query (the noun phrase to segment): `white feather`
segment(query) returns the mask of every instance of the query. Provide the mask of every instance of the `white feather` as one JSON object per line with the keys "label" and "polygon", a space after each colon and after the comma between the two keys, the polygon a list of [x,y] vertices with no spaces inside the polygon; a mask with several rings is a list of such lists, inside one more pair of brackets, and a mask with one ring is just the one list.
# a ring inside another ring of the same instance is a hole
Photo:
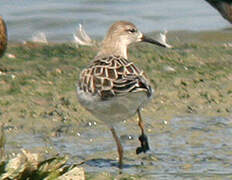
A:
{"label": "white feather", "polygon": [[88,46],[93,46],[94,44],[93,40],[90,37],[85,31],[82,26],[83,25],[79,24],[79,28],[77,28],[77,32],[73,34],[74,41],[77,45]]}
{"label": "white feather", "polygon": [[47,38],[45,33],[43,32],[36,32],[38,33],[34,33],[32,36],[32,40],[33,42],[42,43],[48,44]]}
{"label": "white feather", "polygon": [[160,42],[160,43],[165,45],[169,48],[172,48],[172,46],[167,43],[167,39],[166,35],[168,31],[166,30],[165,29],[163,33],[158,33],[160,34],[156,36],[156,40]]}
{"label": "white feather", "polygon": [[91,43],[92,41],[92,40],[88,34],[86,33],[84,29],[83,29],[81,24],[79,24],[79,30],[80,34],[84,41],[85,40],[87,42]]}

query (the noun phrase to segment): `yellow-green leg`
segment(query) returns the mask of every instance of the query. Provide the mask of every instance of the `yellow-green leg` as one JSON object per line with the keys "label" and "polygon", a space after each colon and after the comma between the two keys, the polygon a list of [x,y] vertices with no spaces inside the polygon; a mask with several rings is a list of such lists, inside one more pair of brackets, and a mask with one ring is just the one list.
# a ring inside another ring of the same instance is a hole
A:
{"label": "yellow-green leg", "polygon": [[114,138],[116,142],[118,152],[119,158],[119,168],[122,169],[123,163],[123,148],[117,135],[114,128],[112,126],[111,129],[110,129]]}

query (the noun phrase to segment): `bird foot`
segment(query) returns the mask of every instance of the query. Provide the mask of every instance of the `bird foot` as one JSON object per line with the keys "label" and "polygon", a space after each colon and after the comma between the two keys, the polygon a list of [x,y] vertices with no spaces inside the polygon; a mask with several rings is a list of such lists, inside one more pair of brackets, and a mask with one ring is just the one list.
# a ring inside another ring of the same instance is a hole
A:
{"label": "bird foot", "polygon": [[148,139],[146,135],[144,134],[143,134],[139,136],[139,140],[141,144],[141,146],[136,149],[136,154],[140,154],[141,152],[145,153],[149,150],[150,150],[148,142]]}

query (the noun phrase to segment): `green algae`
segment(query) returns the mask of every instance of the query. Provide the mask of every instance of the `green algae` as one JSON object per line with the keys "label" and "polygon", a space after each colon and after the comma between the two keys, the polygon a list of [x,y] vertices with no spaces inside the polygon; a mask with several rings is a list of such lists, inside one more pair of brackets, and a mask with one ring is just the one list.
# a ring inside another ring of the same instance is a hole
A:
{"label": "green algae", "polygon": [[[169,107],[171,102],[179,103],[174,107],[181,111],[178,107],[185,108],[190,107],[193,100],[197,98],[196,106],[204,105],[204,109],[198,108],[195,110],[199,113],[206,112],[213,115],[217,114],[218,110],[225,113],[231,108],[230,101],[231,96],[227,93],[231,87],[231,54],[231,47],[227,47],[223,44],[229,42],[229,32],[226,33],[228,40],[222,38],[226,34],[221,32],[197,33],[192,33],[188,32],[179,34],[174,32],[169,35],[171,44],[175,47],[172,49],[166,49],[156,48],[153,46],[145,44],[138,44],[129,49],[129,57],[140,67],[144,69],[156,89],[157,98],[152,102],[162,107],[159,103],[160,99],[158,96],[165,94],[165,106]],[[23,45],[19,44],[10,44],[7,52],[15,55],[16,59],[11,59],[6,56],[0,61],[0,66],[5,75],[1,75],[1,82],[2,86],[0,86],[1,104],[8,104],[1,107],[2,112],[2,116],[9,115],[5,109],[10,109],[12,104],[19,103],[26,109],[34,109],[35,112],[46,111],[42,108],[46,106],[51,107],[58,103],[59,99],[65,98],[70,99],[71,112],[68,108],[71,117],[74,110],[80,108],[75,98],[75,88],[80,70],[95,56],[97,50],[95,48],[87,47],[76,48],[73,44],[51,44],[47,45],[28,43]],[[213,110],[207,107],[208,104],[213,104]],[[6,100],[12,97],[18,102]],[[183,97],[185,100],[185,107],[183,107]],[[28,114],[36,114],[29,110]],[[37,105],[42,102],[43,107]],[[70,118],[78,121],[79,118]],[[36,103],[38,98],[41,102]],[[205,40],[207,36],[210,41]],[[186,40],[181,40],[184,36]],[[22,104],[22,100],[27,101]],[[211,95],[212,91],[216,91]],[[173,96],[176,92],[177,96]]]}
{"label": "green algae", "polygon": [[71,179],[78,179],[83,180],[84,178],[84,172],[82,168],[78,168],[77,165],[68,165],[67,162],[67,157],[63,157],[55,156],[51,158],[47,159],[41,159],[40,154],[36,153],[31,153],[24,150],[22,150],[22,152],[17,154],[16,157],[14,157],[8,160],[4,161],[1,162],[0,167],[0,178],[4,180],[8,180],[12,179],[16,180],[23,179],[35,179],[40,180],[45,179],[50,180],[61,179],[59,178],[64,179],[64,177]]}

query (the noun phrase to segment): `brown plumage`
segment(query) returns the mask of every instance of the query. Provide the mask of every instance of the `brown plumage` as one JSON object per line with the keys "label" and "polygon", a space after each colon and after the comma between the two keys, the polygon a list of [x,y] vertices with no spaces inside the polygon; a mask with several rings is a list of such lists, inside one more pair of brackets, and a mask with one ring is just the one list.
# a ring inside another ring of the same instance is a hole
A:
{"label": "brown plumage", "polygon": [[151,95],[151,88],[147,79],[144,74],[144,72],[139,69],[131,62],[124,58],[119,56],[114,56],[112,55],[106,58],[100,58],[102,59],[96,58],[87,68],[83,70],[80,76],[80,83],[79,85],[81,89],[88,93],[97,94],[103,99],[111,98],[115,96],[126,95],[127,93],[134,92],[143,91],[150,95]]}
{"label": "brown plumage", "polygon": [[230,0],[205,0],[216,9],[217,9],[220,14],[231,23],[232,23],[232,1]]}
{"label": "brown plumage", "polygon": [[116,142],[119,156],[119,167],[122,168],[123,150],[122,146],[113,126],[119,121],[127,119],[137,113],[139,118],[139,126],[141,129],[142,134],[139,139],[141,143],[141,147],[137,148],[136,153],[146,152],[149,148],[147,138],[145,134],[140,110],[152,96],[153,91],[150,84],[143,71],[138,68],[134,63],[129,61],[127,57],[127,48],[130,44],[143,41],[155,44],[166,48],[166,43],[163,44],[152,39],[145,37],[132,23],[124,21],[118,21],[111,26],[107,34],[97,55],[91,63],[85,68],[84,68],[80,74],[80,79],[77,88],[77,93],[79,101],[87,110],[100,120],[104,121],[109,127]]}
{"label": "brown plumage", "polygon": [[7,28],[5,23],[2,17],[0,15],[0,57],[1,57],[3,56],[5,51],[7,47]]}

